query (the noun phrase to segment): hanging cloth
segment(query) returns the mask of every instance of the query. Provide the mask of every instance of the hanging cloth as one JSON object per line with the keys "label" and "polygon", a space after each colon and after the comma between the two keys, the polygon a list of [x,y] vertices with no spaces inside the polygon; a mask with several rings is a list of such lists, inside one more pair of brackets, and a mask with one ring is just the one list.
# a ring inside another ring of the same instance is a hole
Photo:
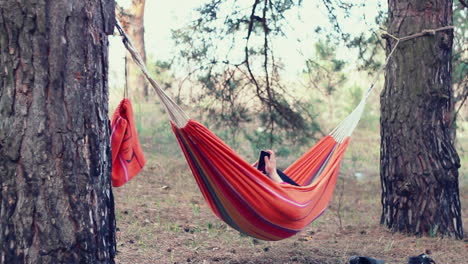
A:
{"label": "hanging cloth", "polygon": [[121,186],[130,180],[140,172],[146,163],[145,157],[139,142],[137,131],[134,119],[132,106],[131,102],[128,98],[124,98],[115,111],[111,123],[111,137],[112,159],[112,186],[117,187]]}

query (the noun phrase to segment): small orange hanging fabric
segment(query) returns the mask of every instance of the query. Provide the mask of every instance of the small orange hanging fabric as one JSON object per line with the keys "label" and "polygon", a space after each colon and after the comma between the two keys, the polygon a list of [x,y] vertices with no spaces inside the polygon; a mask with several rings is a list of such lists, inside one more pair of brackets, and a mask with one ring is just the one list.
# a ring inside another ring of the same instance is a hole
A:
{"label": "small orange hanging fabric", "polygon": [[145,157],[140,145],[134,119],[132,106],[130,100],[126,98],[124,98],[115,111],[111,123],[112,170],[112,184],[115,188],[121,186],[138,174],[144,166],[146,162]]}

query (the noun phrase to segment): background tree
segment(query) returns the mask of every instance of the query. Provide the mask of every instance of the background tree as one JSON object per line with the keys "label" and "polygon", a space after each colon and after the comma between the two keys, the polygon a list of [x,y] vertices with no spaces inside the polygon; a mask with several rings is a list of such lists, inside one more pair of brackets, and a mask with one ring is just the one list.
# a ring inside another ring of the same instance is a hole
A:
{"label": "background tree", "polygon": [[[140,54],[144,62],[147,62],[146,54],[144,36],[144,18],[145,0],[131,0],[128,6],[118,6],[116,10],[118,18],[121,22],[126,33],[131,39],[135,47]],[[140,100],[147,100],[149,93],[147,81],[139,68],[133,61],[129,53],[126,53],[126,60],[125,64],[126,70],[126,85],[131,92],[131,96],[138,98]]]}
{"label": "background tree", "polygon": [[[463,233],[458,183],[458,170],[460,162],[451,137],[451,132],[454,128],[452,115],[454,108],[451,70],[453,31],[441,31],[432,36],[425,36],[401,43],[387,67],[386,74],[385,87],[381,95],[381,167],[382,201],[383,208],[381,223],[393,230],[420,235],[424,234],[450,236],[463,239]],[[429,2],[420,0],[416,1],[403,1],[389,0],[389,21],[388,32],[395,36],[405,36],[420,32],[425,29],[432,29],[452,25],[452,1],[437,0]],[[387,39],[387,52],[396,43],[391,39]]]}
{"label": "background tree", "polygon": [[56,1],[40,0],[33,3],[1,0],[0,5],[0,230],[0,263],[112,263],[115,255],[115,222],[110,177],[111,158],[109,145],[108,94],[107,80],[108,68],[108,35],[113,33],[115,2],[109,0],[91,1]]}

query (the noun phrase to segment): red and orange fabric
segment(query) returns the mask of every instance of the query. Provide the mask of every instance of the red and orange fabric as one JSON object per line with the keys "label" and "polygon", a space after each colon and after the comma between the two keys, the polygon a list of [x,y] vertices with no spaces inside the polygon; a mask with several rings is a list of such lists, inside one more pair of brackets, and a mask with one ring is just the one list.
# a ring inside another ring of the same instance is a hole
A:
{"label": "red and orange fabric", "polygon": [[121,186],[130,180],[140,172],[146,163],[145,157],[139,142],[131,101],[125,97],[115,111],[111,123],[111,136],[112,158],[112,184],[115,188]]}
{"label": "red and orange fabric", "polygon": [[281,184],[273,181],[261,172],[242,159],[238,154],[207,128],[194,120],[189,120],[185,126],[181,128],[172,123],[173,130],[186,158],[198,185],[206,201],[216,215],[233,228],[245,234],[264,240],[278,240],[287,238],[299,232],[325,211],[331,199],[336,183],[342,158],[349,142],[349,137],[342,142],[338,142],[331,136],[326,136],[283,172],[302,186],[295,186],[288,184]]}

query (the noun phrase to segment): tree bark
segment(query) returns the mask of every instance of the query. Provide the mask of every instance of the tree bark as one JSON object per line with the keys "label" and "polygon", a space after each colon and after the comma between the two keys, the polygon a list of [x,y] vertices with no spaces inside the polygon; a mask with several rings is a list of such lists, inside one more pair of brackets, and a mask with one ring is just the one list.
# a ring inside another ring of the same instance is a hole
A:
{"label": "tree bark", "polygon": [[[392,230],[419,235],[437,235],[463,238],[463,233],[458,181],[458,171],[460,161],[451,138],[453,107],[453,95],[451,79],[451,59],[453,31],[441,31],[434,35],[424,36],[400,43],[386,69],[385,87],[381,95],[381,175],[383,211],[380,222]],[[389,0],[389,33],[401,37],[417,33],[425,29],[433,29],[452,24],[452,1],[439,0],[427,1],[420,0],[406,1]],[[387,43],[387,54],[396,42],[389,39]]]}
{"label": "tree bark", "polygon": [[115,222],[110,177],[111,156],[109,142],[108,97],[108,34],[112,34],[115,22],[114,11],[114,1],[50,0],[20,1],[0,0],[0,263],[112,263],[115,255]]}
{"label": "tree bark", "polygon": [[[146,63],[146,54],[144,38],[144,14],[145,0],[132,0],[132,3],[130,7],[126,8],[118,7],[118,15],[123,28],[131,40],[133,44],[141,56],[142,60]],[[139,99],[140,100],[147,100],[149,93],[147,82],[139,67],[134,63],[129,52],[126,55],[126,85],[131,94],[130,95]]]}

